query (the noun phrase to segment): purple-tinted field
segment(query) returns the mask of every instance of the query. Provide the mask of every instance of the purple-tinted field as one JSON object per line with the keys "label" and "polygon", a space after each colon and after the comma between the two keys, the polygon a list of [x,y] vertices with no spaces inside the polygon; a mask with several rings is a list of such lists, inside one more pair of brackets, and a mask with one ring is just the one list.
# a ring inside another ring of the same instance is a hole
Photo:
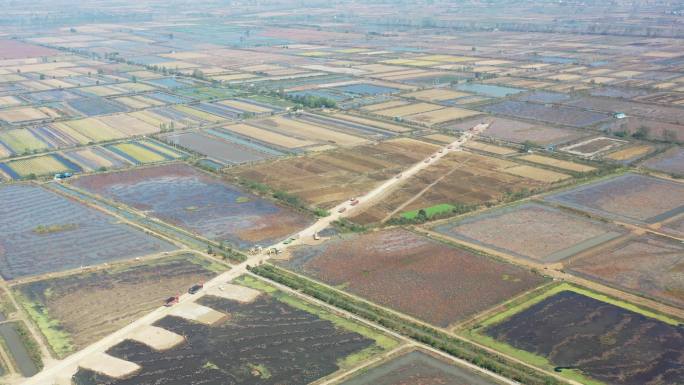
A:
{"label": "purple-tinted field", "polygon": [[573,129],[552,127],[536,124],[527,123],[522,121],[497,117],[487,117],[468,120],[447,126],[450,128],[460,130],[465,130],[474,126],[484,120],[493,122],[482,135],[516,143],[522,143],[529,140],[540,145],[545,145],[565,143],[588,135]]}
{"label": "purple-tinted field", "polygon": [[633,221],[652,223],[661,221],[681,213],[684,209],[684,183],[661,179],[635,174],[626,174],[619,177],[583,186],[564,192],[547,197],[549,201],[560,203],[571,207],[592,212],[598,214]]}
{"label": "purple-tinted field", "polygon": [[497,210],[453,223],[449,223],[437,226],[435,230],[445,235],[491,248],[499,251],[542,262],[557,262],[583,250],[621,235],[617,230],[607,225],[557,209],[537,204],[525,204],[516,207]]}
{"label": "purple-tinted field", "polygon": [[558,124],[576,127],[587,127],[609,119],[610,115],[603,113],[589,111],[579,108],[564,106],[552,106],[508,100],[483,107],[485,111],[495,114],[501,114],[525,119],[536,120],[546,122],[553,124]]}
{"label": "purple-tinted field", "polygon": [[644,166],[654,170],[677,175],[684,175],[684,147],[677,147],[669,150],[662,154],[644,162]]}
{"label": "purple-tinted field", "polygon": [[81,177],[72,183],[76,186],[126,204],[160,219],[179,226],[214,240],[225,240],[233,243],[240,248],[249,247],[255,244],[272,242],[286,237],[309,224],[311,218],[253,195],[208,174],[184,164],[173,164],[162,166]]}
{"label": "purple-tinted field", "polygon": [[102,263],[108,261],[135,257],[175,249],[172,244],[150,236],[124,224],[118,223],[116,219],[82,205],[76,202],[35,186],[23,185],[13,185],[0,188],[0,248],[0,274],[6,279],[10,279]]}
{"label": "purple-tinted field", "polygon": [[684,307],[684,245],[668,238],[650,235],[627,237],[590,251],[570,261],[569,266],[571,270],[581,275],[666,301],[680,307]]}

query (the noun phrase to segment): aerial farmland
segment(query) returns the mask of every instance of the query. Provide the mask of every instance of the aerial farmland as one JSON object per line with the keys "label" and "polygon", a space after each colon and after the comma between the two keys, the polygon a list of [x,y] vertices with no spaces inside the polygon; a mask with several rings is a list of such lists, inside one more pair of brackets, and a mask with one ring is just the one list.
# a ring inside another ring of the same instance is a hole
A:
{"label": "aerial farmland", "polygon": [[684,5],[676,1],[447,1],[313,2],[116,1],[39,0],[4,4],[0,20],[0,385],[684,385]]}

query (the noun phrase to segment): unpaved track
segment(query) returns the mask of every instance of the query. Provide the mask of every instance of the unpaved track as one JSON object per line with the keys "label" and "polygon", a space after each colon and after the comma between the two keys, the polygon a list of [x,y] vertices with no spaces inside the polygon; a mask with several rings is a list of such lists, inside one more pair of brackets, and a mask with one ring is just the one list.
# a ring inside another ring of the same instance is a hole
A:
{"label": "unpaved track", "polygon": [[[281,242],[265,249],[263,253],[251,256],[245,261],[205,283],[205,289],[215,288],[248,272],[246,267],[258,265],[271,257],[265,250],[275,248],[280,250],[300,243],[303,238],[310,238],[316,233],[328,227],[332,222],[357,211],[384,196],[406,180],[436,162],[450,152],[459,150],[462,145],[473,137],[488,128],[489,124],[479,124],[463,134],[461,138],[445,147],[427,162],[421,161],[403,172],[400,176],[391,178],[366,194],[357,198],[359,202],[355,205],[348,201],[342,203],[331,210],[331,215],[320,219],[307,228],[294,235],[295,240],[288,244]],[[96,342],[62,360],[50,362],[41,372],[23,382],[24,385],[54,385],[57,380],[64,381],[77,371],[79,363],[91,355],[104,352],[113,346],[123,341],[139,328],[150,325],[170,314],[175,307],[160,307],[152,312]],[[204,290],[194,295],[185,294],[180,297],[179,303],[193,302],[204,295],[208,290]]]}

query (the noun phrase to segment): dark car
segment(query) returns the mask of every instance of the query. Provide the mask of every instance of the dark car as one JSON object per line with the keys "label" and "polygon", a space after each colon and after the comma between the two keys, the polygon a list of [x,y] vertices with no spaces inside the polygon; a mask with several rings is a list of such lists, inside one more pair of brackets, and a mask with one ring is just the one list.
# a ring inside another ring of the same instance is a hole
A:
{"label": "dark car", "polygon": [[188,293],[190,294],[194,294],[198,292],[203,288],[203,284],[196,284],[189,288]]}

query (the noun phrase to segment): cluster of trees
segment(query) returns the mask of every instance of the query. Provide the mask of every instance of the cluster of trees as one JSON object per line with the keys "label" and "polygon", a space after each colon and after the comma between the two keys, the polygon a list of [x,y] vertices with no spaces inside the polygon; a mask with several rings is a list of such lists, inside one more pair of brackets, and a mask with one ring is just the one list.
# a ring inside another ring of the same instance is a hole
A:
{"label": "cluster of trees", "polygon": [[247,258],[247,256],[243,254],[236,249],[234,249],[232,245],[224,243],[222,240],[217,246],[213,247],[210,243],[207,248],[207,253],[213,255],[218,255],[222,256],[224,260],[227,259],[239,263],[245,261]]}
{"label": "cluster of trees", "polygon": [[421,324],[402,318],[395,314],[371,304],[327,287],[269,264],[247,268],[252,272],[296,290],[383,326],[405,336],[445,352],[453,356],[467,361],[493,372],[527,385],[560,385],[564,383],[529,367],[492,353],[464,340],[455,337],[427,325]]}
{"label": "cluster of trees", "polygon": [[305,107],[312,108],[336,108],[337,105],[335,101],[331,99],[319,96],[309,95],[297,95],[293,96],[285,94],[285,97]]}

